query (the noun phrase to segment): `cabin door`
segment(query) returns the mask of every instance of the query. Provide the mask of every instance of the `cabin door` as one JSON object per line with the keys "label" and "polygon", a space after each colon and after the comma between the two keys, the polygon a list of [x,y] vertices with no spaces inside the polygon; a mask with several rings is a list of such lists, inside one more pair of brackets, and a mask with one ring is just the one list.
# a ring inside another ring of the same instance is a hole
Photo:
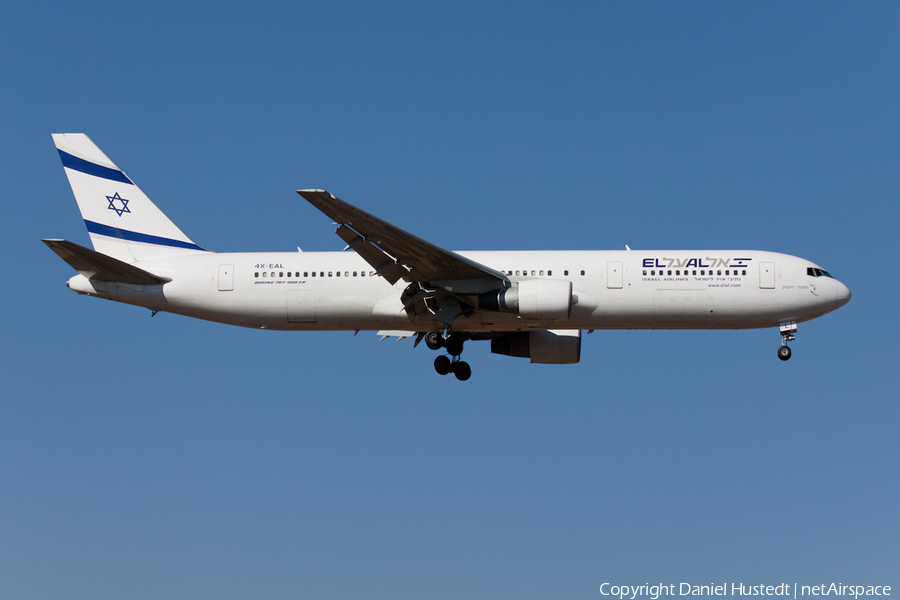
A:
{"label": "cabin door", "polygon": [[775,265],[771,262],[762,262],[760,265],[760,280],[759,287],[762,289],[774,289],[776,280],[775,273]]}
{"label": "cabin door", "polygon": [[608,261],[607,280],[607,285],[608,289],[621,289],[623,286],[623,263],[616,261]]}
{"label": "cabin door", "polygon": [[288,321],[292,323],[312,323],[316,322],[316,307],[315,294],[314,290],[293,290],[287,292],[287,307]]}
{"label": "cabin door", "polygon": [[218,273],[218,291],[233,291],[234,287],[234,265],[220,265]]}

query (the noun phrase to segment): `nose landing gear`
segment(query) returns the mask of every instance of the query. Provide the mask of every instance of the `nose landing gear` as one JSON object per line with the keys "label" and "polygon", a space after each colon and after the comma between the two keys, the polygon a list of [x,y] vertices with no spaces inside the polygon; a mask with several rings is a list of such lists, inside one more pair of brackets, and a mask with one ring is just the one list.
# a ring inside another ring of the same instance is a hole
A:
{"label": "nose landing gear", "polygon": [[433,350],[437,350],[444,346],[450,355],[450,357],[443,355],[437,357],[434,362],[434,366],[437,373],[441,375],[445,375],[452,372],[458,380],[463,381],[468,380],[471,376],[471,368],[468,363],[460,360],[460,355],[463,350],[464,339],[460,336],[452,334],[445,338],[437,331],[427,333],[425,337],[426,345]]}
{"label": "nose landing gear", "polygon": [[782,343],[778,350],[778,358],[783,361],[790,360],[792,352],[787,343],[796,339],[794,334],[797,332],[797,323],[793,321],[779,325],[782,336]]}

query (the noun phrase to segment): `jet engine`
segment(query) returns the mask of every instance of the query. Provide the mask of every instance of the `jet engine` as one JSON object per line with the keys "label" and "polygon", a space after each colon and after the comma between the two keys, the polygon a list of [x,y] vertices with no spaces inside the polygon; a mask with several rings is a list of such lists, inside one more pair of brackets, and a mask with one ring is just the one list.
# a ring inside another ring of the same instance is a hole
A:
{"label": "jet engine", "polygon": [[570,281],[551,279],[536,279],[514,282],[511,287],[478,295],[478,308],[488,310],[516,313],[524,318],[547,320],[561,320],[570,318],[572,306],[575,301],[572,294],[572,285]]}

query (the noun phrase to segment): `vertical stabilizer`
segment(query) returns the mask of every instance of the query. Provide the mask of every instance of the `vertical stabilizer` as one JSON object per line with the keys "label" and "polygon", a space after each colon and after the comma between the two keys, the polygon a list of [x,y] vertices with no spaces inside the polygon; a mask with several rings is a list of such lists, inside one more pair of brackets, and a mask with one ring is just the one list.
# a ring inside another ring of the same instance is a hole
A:
{"label": "vertical stabilizer", "polygon": [[53,138],[95,250],[128,263],[181,256],[205,251],[187,236],[84,134],[53,134]]}

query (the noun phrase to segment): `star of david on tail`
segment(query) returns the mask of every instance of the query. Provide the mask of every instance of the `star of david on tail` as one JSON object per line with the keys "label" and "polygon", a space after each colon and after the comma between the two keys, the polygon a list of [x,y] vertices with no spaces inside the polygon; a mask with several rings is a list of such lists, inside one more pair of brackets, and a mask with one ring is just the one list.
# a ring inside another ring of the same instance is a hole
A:
{"label": "star of david on tail", "polygon": [[[121,217],[123,213],[131,213],[128,207],[128,199],[121,198],[117,191],[113,196],[105,196],[109,203],[108,209],[113,210]],[[117,199],[120,202],[122,206],[121,208],[116,207],[115,202]]]}

